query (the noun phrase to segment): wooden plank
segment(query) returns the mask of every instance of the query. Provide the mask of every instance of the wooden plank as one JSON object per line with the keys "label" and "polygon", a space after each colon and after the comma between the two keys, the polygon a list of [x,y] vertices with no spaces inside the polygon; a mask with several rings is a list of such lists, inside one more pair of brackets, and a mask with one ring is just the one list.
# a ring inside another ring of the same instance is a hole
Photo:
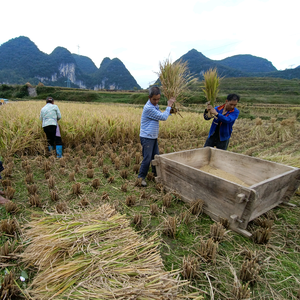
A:
{"label": "wooden plank", "polygon": [[257,158],[252,157],[244,155],[212,148],[212,152],[211,156],[210,165],[214,167],[218,168],[231,174],[239,178],[248,185],[251,186],[260,182],[289,171],[294,168],[287,166]]}
{"label": "wooden plank", "polygon": [[267,180],[263,182],[251,187],[256,191],[259,196],[254,205],[252,209],[252,215],[250,220],[252,220],[268,211],[283,202],[289,202],[291,195],[295,192],[299,185],[299,180],[297,179],[300,175],[300,169],[294,168],[295,169],[290,171]]}

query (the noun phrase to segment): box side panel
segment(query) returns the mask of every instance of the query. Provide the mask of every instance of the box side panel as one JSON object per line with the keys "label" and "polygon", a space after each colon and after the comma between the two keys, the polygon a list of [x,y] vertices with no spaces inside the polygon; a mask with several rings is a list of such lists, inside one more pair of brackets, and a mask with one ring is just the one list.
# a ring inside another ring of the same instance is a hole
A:
{"label": "box side panel", "polygon": [[273,177],[287,172],[295,168],[280,164],[244,155],[221,150],[217,149],[212,149],[210,165],[233,175],[239,178],[248,185],[251,186],[265,180],[269,179]]}
{"label": "box side panel", "polygon": [[284,174],[279,175],[273,178],[262,183],[252,187],[257,192],[257,198],[253,206],[252,213],[250,220],[252,220],[280,204],[280,203],[289,201],[291,197],[299,186],[300,178],[300,169],[296,169],[291,171]]}
{"label": "box side panel", "polygon": [[205,203],[204,208],[205,212],[215,220],[219,220],[220,217],[225,218],[233,222],[231,216],[236,215],[241,222],[245,222],[241,218],[248,200],[252,191],[242,186],[233,183],[191,167],[179,163],[160,156],[157,160],[156,158],[158,175],[158,181],[163,183],[168,189],[176,191],[183,196],[185,201],[189,202],[201,198]]}
{"label": "box side panel", "polygon": [[177,162],[183,163],[184,165],[191,166],[197,168],[199,168],[209,164],[210,160],[211,153],[211,149],[208,147],[204,148],[202,148],[183,151],[172,153],[160,155],[161,156]]}

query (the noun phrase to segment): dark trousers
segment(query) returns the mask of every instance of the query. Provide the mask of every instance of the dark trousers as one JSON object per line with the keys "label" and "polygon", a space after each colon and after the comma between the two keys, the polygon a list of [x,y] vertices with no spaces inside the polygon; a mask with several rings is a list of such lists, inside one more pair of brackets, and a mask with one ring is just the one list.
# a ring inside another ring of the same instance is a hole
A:
{"label": "dark trousers", "polygon": [[229,139],[224,141],[220,141],[219,135],[215,133],[212,136],[208,137],[205,143],[204,147],[212,147],[216,146],[217,149],[226,150],[227,150],[228,145],[229,143]]}
{"label": "dark trousers", "polygon": [[55,148],[56,145],[62,145],[62,142],[61,137],[56,136],[56,125],[51,125],[43,127],[43,129],[47,137],[47,141],[49,145]]}
{"label": "dark trousers", "polygon": [[[159,152],[157,139],[152,139],[141,137],[140,138],[140,139],[142,147],[142,152],[143,160],[140,168],[138,177],[141,178],[145,179],[147,175],[150,165],[151,161],[153,160],[155,155],[159,155]],[[156,170],[154,166],[152,166],[152,171],[156,177]]]}

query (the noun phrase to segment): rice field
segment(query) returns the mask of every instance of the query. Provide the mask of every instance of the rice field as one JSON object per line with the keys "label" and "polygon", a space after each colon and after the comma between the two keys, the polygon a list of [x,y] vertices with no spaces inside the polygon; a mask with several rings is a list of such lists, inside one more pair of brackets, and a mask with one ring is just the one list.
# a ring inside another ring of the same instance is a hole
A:
{"label": "rice field", "polygon": [[[142,107],[131,105],[88,104],[56,102],[62,114],[60,126],[64,148],[64,157],[60,159],[47,155],[46,140],[38,117],[45,101],[12,102],[0,108],[0,150],[5,169],[2,173],[1,188],[12,202],[0,208],[0,298],[27,299],[300,299],[300,228],[300,196],[299,189],[290,201],[295,207],[278,206],[249,224],[249,231],[262,233],[263,238],[250,240],[226,229],[226,222],[215,223],[203,213],[201,199],[190,206],[183,202],[177,192],[167,193],[162,185],[155,182],[152,172],[148,174],[148,188],[142,188],[136,176],[142,159],[139,138],[139,130]],[[247,106],[240,104],[241,115],[253,117],[237,119],[228,150],[273,161],[300,168],[300,129],[299,116],[300,106],[254,105]],[[209,131],[210,122],[204,121],[202,114],[204,107],[196,106],[181,110],[182,117],[172,116],[165,122],[161,122],[159,140],[160,154],[202,147]]]}

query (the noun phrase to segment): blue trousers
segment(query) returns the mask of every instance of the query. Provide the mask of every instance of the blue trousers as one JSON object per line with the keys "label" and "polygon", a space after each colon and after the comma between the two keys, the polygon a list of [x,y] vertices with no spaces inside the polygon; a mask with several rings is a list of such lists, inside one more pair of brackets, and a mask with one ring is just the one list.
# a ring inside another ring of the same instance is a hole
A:
{"label": "blue trousers", "polygon": [[[151,161],[153,160],[155,155],[159,155],[159,152],[157,139],[152,139],[141,137],[140,138],[140,139],[142,147],[142,152],[143,160],[141,164],[138,176],[138,178],[142,178],[145,179],[147,175],[150,165]],[[154,166],[152,166],[152,171],[156,177],[156,170]]]}
{"label": "blue trousers", "polygon": [[224,141],[220,141],[219,135],[217,134],[213,134],[212,136],[208,137],[205,143],[204,147],[212,147],[216,146],[217,149],[226,150],[227,150],[228,145],[229,143],[229,139]]}

